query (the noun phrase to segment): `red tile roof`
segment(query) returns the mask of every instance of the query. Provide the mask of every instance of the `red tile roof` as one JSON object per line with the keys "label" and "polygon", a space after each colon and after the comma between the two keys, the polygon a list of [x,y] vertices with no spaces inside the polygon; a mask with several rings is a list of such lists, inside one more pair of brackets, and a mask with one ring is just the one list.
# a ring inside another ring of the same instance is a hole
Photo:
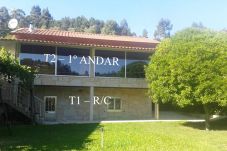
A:
{"label": "red tile roof", "polygon": [[55,44],[74,45],[96,47],[118,48],[125,49],[146,50],[154,50],[154,49],[159,42],[155,40],[153,40],[146,38],[138,37],[120,36],[110,35],[96,34],[77,32],[65,31],[46,29],[33,29],[31,33],[28,28],[22,28],[11,32],[11,34],[15,35],[15,39],[19,41],[26,42],[38,42]]}

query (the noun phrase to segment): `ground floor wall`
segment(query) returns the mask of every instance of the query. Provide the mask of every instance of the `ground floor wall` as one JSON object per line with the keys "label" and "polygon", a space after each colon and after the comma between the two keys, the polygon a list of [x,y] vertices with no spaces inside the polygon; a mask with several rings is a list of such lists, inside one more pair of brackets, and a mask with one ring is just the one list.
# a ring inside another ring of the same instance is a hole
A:
{"label": "ground floor wall", "polygon": [[[151,119],[152,117],[152,105],[150,100],[148,96],[146,95],[147,89],[115,88],[104,88],[94,87],[93,95],[100,99],[92,103],[94,104],[91,106],[91,98],[90,87],[74,87],[52,86],[36,86],[34,91],[35,95],[44,101],[43,104],[42,110],[45,120],[50,121],[64,122],[71,121],[86,121],[91,120],[90,115],[91,117],[91,111],[92,113],[92,120],[98,121],[101,120],[130,120]],[[121,99],[121,106],[120,110],[109,110],[107,104],[102,100],[107,96]],[[44,102],[46,96],[56,96],[56,107],[54,113],[47,113],[45,109],[45,100]]]}

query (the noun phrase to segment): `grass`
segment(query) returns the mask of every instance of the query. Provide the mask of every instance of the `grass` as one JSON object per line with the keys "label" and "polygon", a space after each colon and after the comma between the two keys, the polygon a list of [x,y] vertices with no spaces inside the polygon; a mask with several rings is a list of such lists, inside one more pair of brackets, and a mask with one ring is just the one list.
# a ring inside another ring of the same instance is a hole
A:
{"label": "grass", "polygon": [[100,146],[101,135],[100,128],[104,127],[104,146],[103,150],[110,151],[185,151],[227,151],[227,119],[212,122],[212,131],[203,131],[204,123],[167,122],[143,123],[124,123],[102,124],[81,124],[59,125],[43,125],[33,126],[29,125],[17,126],[12,127],[12,136],[9,136],[6,127],[0,127],[0,151],[11,150],[47,150],[51,151],[64,150],[81,150],[98,151],[102,150]]}

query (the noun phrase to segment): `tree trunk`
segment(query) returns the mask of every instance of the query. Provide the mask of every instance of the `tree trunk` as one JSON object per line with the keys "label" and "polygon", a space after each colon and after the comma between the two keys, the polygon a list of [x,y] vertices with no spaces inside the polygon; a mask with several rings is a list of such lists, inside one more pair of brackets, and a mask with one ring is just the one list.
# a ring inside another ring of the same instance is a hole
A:
{"label": "tree trunk", "polygon": [[210,115],[208,105],[204,104],[206,105],[202,105],[204,106],[205,116],[205,128],[206,130],[210,130]]}

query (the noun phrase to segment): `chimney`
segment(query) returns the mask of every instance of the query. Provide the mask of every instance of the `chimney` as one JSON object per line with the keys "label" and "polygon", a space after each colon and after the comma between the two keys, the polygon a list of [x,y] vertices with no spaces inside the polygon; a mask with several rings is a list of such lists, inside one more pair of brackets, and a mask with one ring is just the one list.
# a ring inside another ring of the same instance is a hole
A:
{"label": "chimney", "polygon": [[33,26],[31,22],[29,25],[29,32],[32,32],[33,30]]}

